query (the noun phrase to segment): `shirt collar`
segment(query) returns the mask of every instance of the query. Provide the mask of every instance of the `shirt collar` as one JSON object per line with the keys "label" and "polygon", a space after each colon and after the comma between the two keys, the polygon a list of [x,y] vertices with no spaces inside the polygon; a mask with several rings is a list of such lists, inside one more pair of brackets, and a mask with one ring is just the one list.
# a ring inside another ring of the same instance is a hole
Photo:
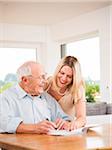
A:
{"label": "shirt collar", "polygon": [[20,86],[18,83],[16,86],[16,90],[18,95],[20,99],[28,95]]}
{"label": "shirt collar", "polygon": [[[33,97],[25,91],[23,90],[19,84],[16,85],[16,90],[19,97],[19,99],[21,99],[25,97],[26,96],[28,96],[33,99]],[[37,96],[35,97],[41,98],[41,95]]]}

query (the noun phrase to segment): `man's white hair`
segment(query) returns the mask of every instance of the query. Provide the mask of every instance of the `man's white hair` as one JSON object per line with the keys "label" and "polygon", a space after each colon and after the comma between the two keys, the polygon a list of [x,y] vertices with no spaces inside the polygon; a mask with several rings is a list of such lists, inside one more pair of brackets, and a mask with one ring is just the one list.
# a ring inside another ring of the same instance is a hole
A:
{"label": "man's white hair", "polygon": [[21,81],[22,77],[25,76],[32,75],[31,68],[31,64],[35,62],[32,61],[29,61],[23,64],[23,65],[18,68],[17,73],[17,77],[18,81]]}

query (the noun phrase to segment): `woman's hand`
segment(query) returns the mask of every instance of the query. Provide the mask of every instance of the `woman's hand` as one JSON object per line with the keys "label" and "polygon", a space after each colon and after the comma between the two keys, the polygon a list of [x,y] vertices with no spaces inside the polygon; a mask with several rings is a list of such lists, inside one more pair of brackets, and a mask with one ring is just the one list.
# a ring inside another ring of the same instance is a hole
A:
{"label": "woman's hand", "polygon": [[57,119],[56,119],[55,123],[57,128],[55,129],[60,130],[64,129],[64,127],[66,123],[66,121],[60,118],[59,118]]}
{"label": "woman's hand", "polygon": [[71,121],[69,129],[70,131],[73,130],[77,129],[79,126],[77,121],[73,120],[74,121]]}
{"label": "woman's hand", "polygon": [[75,120],[70,122],[68,121],[66,121],[60,118],[58,118],[55,122],[55,123],[57,127],[56,129],[59,130],[68,130],[69,131],[74,130],[78,128],[77,126],[77,122]]}
{"label": "woman's hand", "polygon": [[68,121],[66,121],[63,127],[63,129],[71,131],[72,130],[74,130],[80,127],[79,122],[74,120],[70,122]]}

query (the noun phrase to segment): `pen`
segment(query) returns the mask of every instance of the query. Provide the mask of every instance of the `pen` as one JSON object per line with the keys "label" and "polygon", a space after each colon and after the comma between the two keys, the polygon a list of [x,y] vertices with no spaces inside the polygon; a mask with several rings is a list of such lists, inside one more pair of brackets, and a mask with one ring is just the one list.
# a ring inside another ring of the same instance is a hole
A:
{"label": "pen", "polygon": [[47,121],[50,121],[48,120],[50,119],[46,118]]}

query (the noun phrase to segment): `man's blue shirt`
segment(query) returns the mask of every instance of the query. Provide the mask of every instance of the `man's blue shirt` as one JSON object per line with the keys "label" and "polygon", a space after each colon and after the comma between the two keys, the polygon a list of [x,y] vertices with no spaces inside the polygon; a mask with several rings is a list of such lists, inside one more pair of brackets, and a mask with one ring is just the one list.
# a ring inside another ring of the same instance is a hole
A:
{"label": "man's blue shirt", "polygon": [[29,124],[35,124],[46,119],[46,118],[52,121],[54,121],[58,118],[61,118],[65,120],[70,120],[69,116],[63,112],[60,106],[55,99],[46,92],[43,93],[38,96],[33,97],[31,96],[27,93],[17,84],[4,92],[0,95],[0,128],[1,132],[15,133],[18,126],[21,122]]}

